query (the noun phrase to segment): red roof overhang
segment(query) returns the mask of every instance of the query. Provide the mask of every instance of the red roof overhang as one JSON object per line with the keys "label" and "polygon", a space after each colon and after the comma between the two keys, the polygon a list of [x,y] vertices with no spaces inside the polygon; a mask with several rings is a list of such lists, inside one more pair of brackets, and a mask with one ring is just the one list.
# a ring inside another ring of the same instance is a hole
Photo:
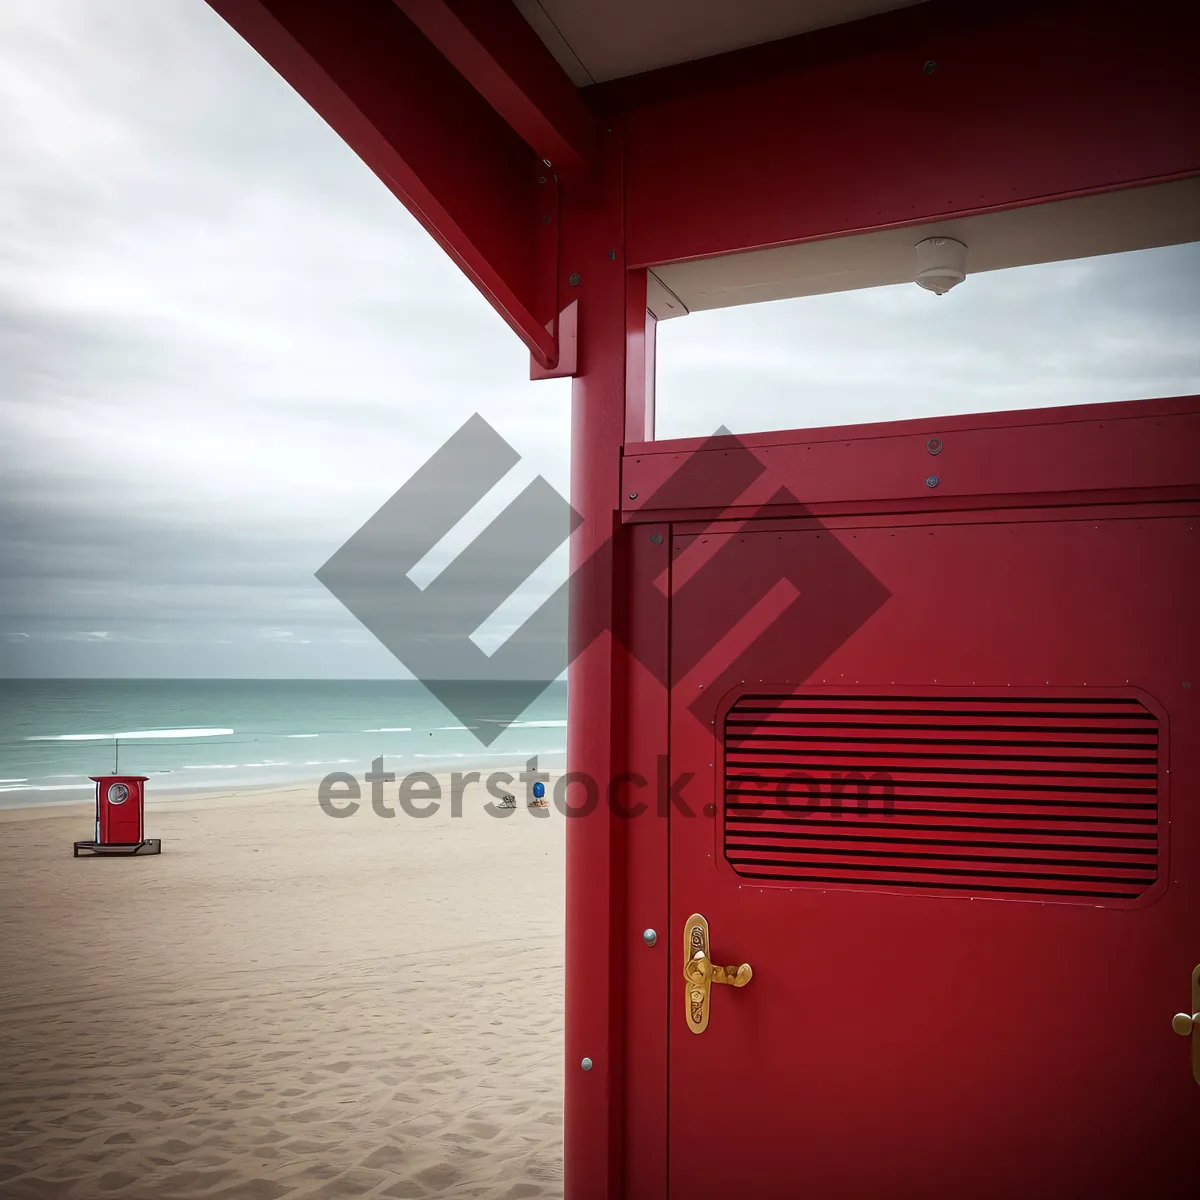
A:
{"label": "red roof overhang", "polygon": [[[883,12],[866,18],[578,89],[560,63],[567,52],[545,45],[514,4],[482,0],[347,0],[334,8],[319,0],[209,0],[210,4],[275,66],[399,197],[502,314],[544,368],[557,362],[556,320],[569,266],[559,263],[558,190],[584,198],[594,186],[597,143],[615,128],[621,144],[625,266],[651,267],[984,214],[1200,175],[1200,100],[1194,81],[1194,46],[1200,43],[1200,7],[1187,0],[1113,0],[1101,5],[1074,0],[931,0]],[[637,11],[632,0],[587,0],[587,14]],[[761,6],[772,21],[807,9],[781,0]],[[821,12],[862,11],[852,0],[826,0]],[[578,13],[583,0],[545,2]],[[696,20],[718,9],[697,0]],[[620,64],[612,45],[596,60]]]}

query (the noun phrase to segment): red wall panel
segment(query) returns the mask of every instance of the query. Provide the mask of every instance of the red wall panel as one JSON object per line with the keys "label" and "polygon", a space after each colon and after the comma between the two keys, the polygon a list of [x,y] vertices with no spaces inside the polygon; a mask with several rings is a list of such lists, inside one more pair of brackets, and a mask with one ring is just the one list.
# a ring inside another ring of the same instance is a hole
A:
{"label": "red wall panel", "polygon": [[[1196,83],[1194,48],[1200,38],[1200,8],[1173,0],[1136,4],[1125,1],[1020,14],[955,32],[923,29],[861,56],[833,58],[773,76],[629,108],[627,162],[628,262],[632,266],[671,262],[1026,204],[1200,173],[1200,90]],[[717,61],[688,65],[691,74],[720,73]],[[803,39],[795,39],[796,63],[804,62]],[[762,48],[763,61],[778,61],[780,52]]]}

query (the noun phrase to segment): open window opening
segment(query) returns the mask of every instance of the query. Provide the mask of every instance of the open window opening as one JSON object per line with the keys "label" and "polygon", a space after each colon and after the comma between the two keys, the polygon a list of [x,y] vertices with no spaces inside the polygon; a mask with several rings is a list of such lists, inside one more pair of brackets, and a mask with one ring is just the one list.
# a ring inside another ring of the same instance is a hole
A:
{"label": "open window opening", "polygon": [[[708,436],[722,426],[737,434],[1194,394],[1200,390],[1200,188],[1193,180],[947,222],[935,228],[900,229],[654,269],[650,286],[657,317],[656,438]],[[966,278],[941,296],[916,284],[917,243],[936,232],[966,245]]]}

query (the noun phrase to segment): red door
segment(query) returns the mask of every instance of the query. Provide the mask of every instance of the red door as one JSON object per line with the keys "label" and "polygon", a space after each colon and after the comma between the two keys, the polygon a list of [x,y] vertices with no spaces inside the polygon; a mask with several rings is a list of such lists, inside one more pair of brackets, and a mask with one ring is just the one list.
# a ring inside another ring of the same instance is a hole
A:
{"label": "red door", "polygon": [[142,840],[142,800],[140,780],[132,778],[111,778],[98,781],[99,795],[100,828],[99,839],[103,844],[133,844]]}
{"label": "red door", "polygon": [[[669,1179],[671,1197],[807,1197],[817,1200],[1192,1196],[1200,1175],[1200,1093],[1187,1040],[1171,1030],[1200,959],[1200,803],[1196,599],[1198,511],[1194,505],[1113,506],[751,522],[673,537],[671,770],[693,815],[670,813]],[[706,919],[716,965],[753,968],[745,987],[710,983],[705,1030],[696,1034],[685,976],[694,913]],[[814,645],[814,630],[837,628],[840,646]]]}

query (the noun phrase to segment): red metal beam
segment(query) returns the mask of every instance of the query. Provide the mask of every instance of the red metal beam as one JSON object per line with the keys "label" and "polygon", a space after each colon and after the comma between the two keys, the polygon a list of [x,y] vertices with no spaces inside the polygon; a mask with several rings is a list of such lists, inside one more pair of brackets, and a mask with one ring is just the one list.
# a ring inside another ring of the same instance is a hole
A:
{"label": "red metal beam", "polygon": [[575,186],[591,180],[599,132],[596,118],[578,90],[514,5],[490,0],[394,0],[396,4],[524,140],[563,182]]}
{"label": "red metal beam", "polygon": [[347,0],[332,11],[323,0],[209,0],[211,7],[250,43],[308,102],[384,182],[492,303],[544,368],[557,362],[556,338],[546,327],[557,314],[539,290],[535,268],[535,240],[539,222],[536,193],[541,165],[519,135],[429,42],[392,0]]}
{"label": "red metal beam", "polygon": [[1075,3],[990,5],[986,20],[964,5],[958,18],[943,4],[926,5],[878,19],[612,84],[604,103],[626,108],[626,205],[628,266],[647,266],[992,211],[1200,174],[1200,93],[1195,84],[1194,47],[1200,39],[1200,9],[1189,0],[1113,0],[1104,4]]}
{"label": "red metal beam", "polygon": [[[693,439],[625,446],[621,493],[622,512],[664,519],[652,506],[672,479],[672,505],[759,511],[779,500],[781,474],[803,472],[805,505],[905,502],[922,507],[954,497],[958,507],[996,508],[998,497],[1012,495],[1093,494],[1101,488],[1124,493],[1177,488],[1194,496],[1200,488],[1200,396],[1085,405],[1004,413],[936,418],[740,437],[730,442],[752,455],[759,446],[770,448],[769,469],[747,487],[744,474],[729,466],[736,458],[720,448],[726,439]],[[943,444],[935,462],[926,449],[931,433]],[[1087,446],[1087,455],[1072,454],[1067,444]],[[934,492],[925,483],[932,469],[938,482]],[[1156,429],[1170,429],[1171,437],[1157,441]]]}

